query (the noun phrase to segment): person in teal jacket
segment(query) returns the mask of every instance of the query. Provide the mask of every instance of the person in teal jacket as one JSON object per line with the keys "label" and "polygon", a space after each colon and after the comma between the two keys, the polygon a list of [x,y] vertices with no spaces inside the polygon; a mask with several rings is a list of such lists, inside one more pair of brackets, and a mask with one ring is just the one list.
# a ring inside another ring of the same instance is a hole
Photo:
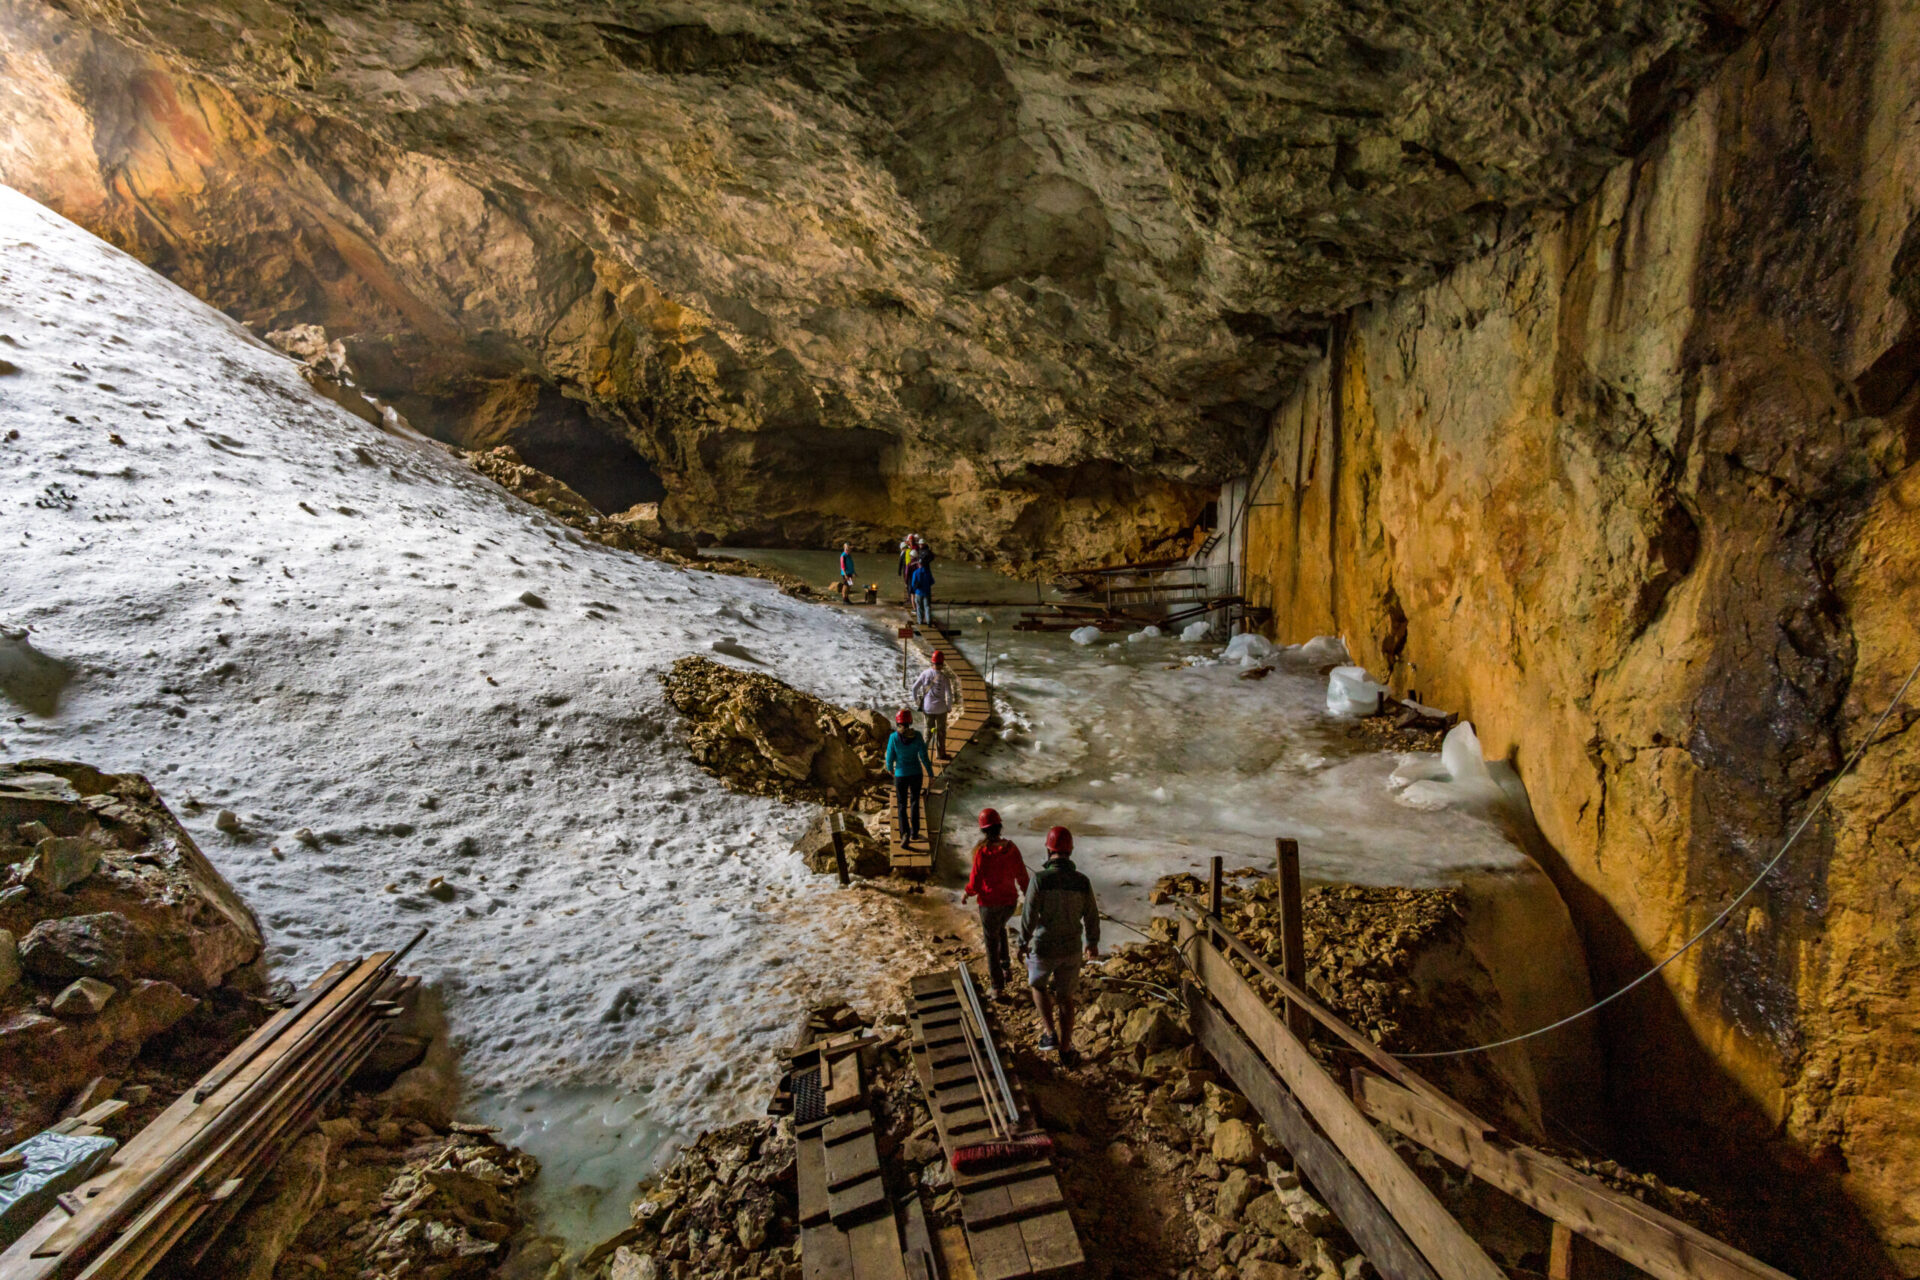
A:
{"label": "person in teal jacket", "polygon": [[919,840],[923,777],[932,769],[925,741],[913,727],[911,712],[902,708],[895,717],[897,728],[887,743],[883,765],[894,778],[896,809],[895,831],[903,845],[910,845]]}

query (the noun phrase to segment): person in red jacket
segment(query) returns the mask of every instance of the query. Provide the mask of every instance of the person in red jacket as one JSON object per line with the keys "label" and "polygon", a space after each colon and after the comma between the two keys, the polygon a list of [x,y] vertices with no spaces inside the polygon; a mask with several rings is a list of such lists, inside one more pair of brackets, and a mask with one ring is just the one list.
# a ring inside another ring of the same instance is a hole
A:
{"label": "person in red jacket", "polygon": [[998,1000],[1009,979],[1009,949],[1007,929],[1021,894],[1027,888],[1029,876],[1019,849],[1013,842],[1001,838],[1001,817],[994,808],[983,808],[977,821],[983,837],[973,852],[971,872],[961,902],[977,897],[990,981],[989,999]]}

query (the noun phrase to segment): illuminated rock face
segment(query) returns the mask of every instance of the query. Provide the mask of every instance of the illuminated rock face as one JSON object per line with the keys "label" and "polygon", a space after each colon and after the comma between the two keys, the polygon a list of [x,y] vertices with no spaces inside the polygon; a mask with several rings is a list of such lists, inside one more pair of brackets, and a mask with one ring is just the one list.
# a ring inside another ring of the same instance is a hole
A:
{"label": "illuminated rock face", "polygon": [[[1772,856],[1920,659],[1920,135],[1920,26],[1911,9],[1789,2],[1647,150],[1572,212],[1534,217],[1439,285],[1360,310],[1277,416],[1251,532],[1254,584],[1288,640],[1339,630],[1373,672],[1472,718],[1493,757],[1512,756],[1561,861],[1554,874],[1588,943],[1596,992],[1613,990],[1701,928]],[[1913,696],[1779,869],[1722,929],[1606,1017],[1613,1093],[1624,1133],[1681,1179],[1761,1208],[1796,1276],[1920,1273],[1920,1109],[1920,913],[1910,888],[1920,774]]]}
{"label": "illuminated rock face", "polygon": [[0,0],[0,179],[55,207],[262,331],[315,323],[342,340],[365,386],[425,428],[472,448],[504,444],[613,509],[660,496],[667,527],[734,541],[824,543],[920,529],[948,549],[1017,560],[1145,555],[1194,524],[1217,482],[1244,471],[1270,412],[1317,346],[1327,316],[1414,283],[1490,243],[1504,214],[1581,195],[1737,37],[1744,15],[1691,0],[1639,0],[1521,15],[1492,1],[1438,7],[1391,0],[1186,5],[699,2],[637,18],[632,6],[224,3],[63,4]]}

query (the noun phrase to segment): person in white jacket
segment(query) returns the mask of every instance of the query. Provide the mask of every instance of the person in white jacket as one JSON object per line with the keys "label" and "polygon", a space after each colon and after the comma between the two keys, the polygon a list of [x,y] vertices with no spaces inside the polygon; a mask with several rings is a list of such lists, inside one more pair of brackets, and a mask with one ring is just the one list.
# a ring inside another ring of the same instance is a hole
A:
{"label": "person in white jacket", "polygon": [[943,759],[947,758],[944,736],[948,715],[956,699],[956,690],[951,674],[945,669],[943,653],[936,649],[931,656],[929,667],[916,678],[912,686],[912,692],[916,703],[927,719],[927,736],[937,755]]}

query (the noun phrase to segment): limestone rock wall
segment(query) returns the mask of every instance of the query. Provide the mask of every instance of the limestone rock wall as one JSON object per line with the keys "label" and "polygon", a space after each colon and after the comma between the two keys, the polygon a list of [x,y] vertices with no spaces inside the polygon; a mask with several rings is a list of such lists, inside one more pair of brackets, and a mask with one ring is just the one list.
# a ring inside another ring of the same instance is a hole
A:
{"label": "limestone rock wall", "polygon": [[[1250,584],[1288,640],[1335,630],[1371,670],[1473,719],[1489,754],[1513,760],[1560,860],[1551,868],[1586,940],[1596,992],[1612,991],[1702,927],[1772,855],[1920,658],[1920,12],[1909,0],[1787,0],[1660,137],[1571,211],[1509,221],[1495,247],[1433,285],[1353,312],[1272,422],[1246,531]],[[1911,868],[1920,831],[1920,698],[1909,698],[1793,852],[1725,927],[1603,1017],[1612,1103],[1624,1140],[1674,1178],[1748,1207],[1768,1250],[1798,1276],[1920,1275],[1920,905]]]}
{"label": "limestone rock wall", "polygon": [[313,323],[342,341],[368,389],[418,426],[471,449],[510,445],[611,512],[660,495],[666,527],[729,541],[820,545],[920,529],[950,552],[1083,562],[1150,553],[1194,524],[1219,480],[1240,473],[1326,315],[1433,275],[1492,236],[1504,212],[1583,193],[1736,38],[1759,0],[1620,0],[1607,4],[1302,0],[1185,5],[695,0],[682,5],[227,0],[0,0],[0,176],[264,332]]}

